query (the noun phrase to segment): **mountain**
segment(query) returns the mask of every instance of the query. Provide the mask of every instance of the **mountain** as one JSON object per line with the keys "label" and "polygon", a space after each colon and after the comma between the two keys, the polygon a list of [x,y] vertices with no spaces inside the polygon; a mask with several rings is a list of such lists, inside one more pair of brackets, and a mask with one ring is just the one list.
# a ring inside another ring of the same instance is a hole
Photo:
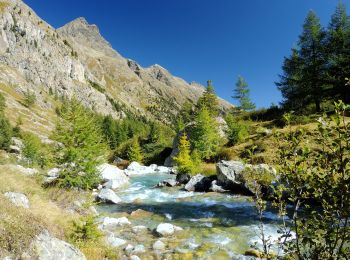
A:
{"label": "mountain", "polygon": [[[28,129],[39,126],[43,133],[48,132],[53,126],[54,109],[61,98],[68,97],[76,97],[86,106],[91,108],[104,115],[109,114],[116,118],[123,118],[128,111],[167,123],[172,121],[185,102],[195,103],[204,91],[203,86],[195,83],[190,84],[180,78],[174,76],[159,64],[144,68],[134,61],[123,57],[102,37],[96,25],[91,25],[83,18],[79,18],[58,29],[54,28],[37,16],[33,10],[20,0],[0,0],[0,91],[4,93],[7,98],[9,117],[14,121],[20,117],[24,124],[28,124]],[[26,93],[35,93],[37,103],[33,109],[28,109],[21,104]],[[220,105],[222,112],[233,106],[220,98]]]}

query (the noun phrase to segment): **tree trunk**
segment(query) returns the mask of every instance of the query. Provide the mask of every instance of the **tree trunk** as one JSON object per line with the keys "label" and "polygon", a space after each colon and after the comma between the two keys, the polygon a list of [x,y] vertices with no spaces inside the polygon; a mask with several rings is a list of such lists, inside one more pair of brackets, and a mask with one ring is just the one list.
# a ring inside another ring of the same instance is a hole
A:
{"label": "tree trunk", "polygon": [[321,110],[320,100],[316,99],[315,98],[315,102],[316,112],[320,112]]}

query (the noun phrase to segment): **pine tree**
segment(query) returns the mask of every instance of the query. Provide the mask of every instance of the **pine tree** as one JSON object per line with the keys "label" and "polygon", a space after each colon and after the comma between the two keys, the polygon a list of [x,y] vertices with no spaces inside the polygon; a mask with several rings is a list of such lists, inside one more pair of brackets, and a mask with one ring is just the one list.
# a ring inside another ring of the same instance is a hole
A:
{"label": "pine tree", "polygon": [[144,158],[139,142],[137,137],[135,137],[132,142],[129,148],[128,153],[128,159],[131,161],[135,161],[141,163],[143,162]]}
{"label": "pine tree", "polygon": [[195,118],[195,126],[193,132],[193,136],[191,136],[191,142],[193,142],[195,148],[203,159],[209,160],[210,159],[217,154],[222,140],[219,135],[218,125],[215,119],[210,115],[209,110],[204,106],[198,113]]}
{"label": "pine tree", "polygon": [[4,97],[0,92],[0,149],[4,149],[5,150],[9,149],[9,148],[11,144],[11,140],[13,133],[12,128],[9,121],[5,116],[5,115],[4,111],[6,106],[6,102]]}
{"label": "pine tree", "polygon": [[219,111],[219,109],[217,97],[211,80],[208,80],[207,83],[207,89],[199,99],[197,103],[197,108],[199,112],[203,107],[206,107],[208,110],[210,114],[210,115],[214,117],[218,115]]}
{"label": "pine tree", "polygon": [[325,33],[321,26],[320,21],[315,12],[310,11],[305,20],[303,27],[303,31],[299,38],[298,44],[297,48],[293,49],[291,57],[285,59],[283,67],[283,75],[280,76],[281,80],[276,84],[282,92],[285,104],[297,105],[299,109],[313,102],[317,111],[320,111],[321,107],[321,103],[326,96],[326,92],[329,87],[327,83],[327,59],[325,51]]}
{"label": "pine tree", "polygon": [[331,98],[335,98],[342,99],[346,103],[350,103],[350,94],[349,88],[346,84],[346,78],[348,78],[350,73],[350,21],[346,11],[345,5],[340,1],[334,13],[332,16],[331,21],[328,27],[327,38],[327,46],[329,78],[332,88],[328,94]]}
{"label": "pine tree", "polygon": [[56,129],[52,138],[61,144],[57,146],[56,157],[56,162],[62,170],[58,180],[58,184],[63,187],[76,187],[86,189],[90,189],[97,185],[100,181],[100,175],[96,167],[105,161],[107,147],[103,139],[103,135],[98,122],[91,112],[87,111],[77,100],[74,99],[65,103],[60,112],[60,118],[56,125]]}
{"label": "pine tree", "polygon": [[234,96],[231,97],[239,101],[239,105],[238,108],[243,110],[246,111],[252,110],[256,108],[255,107],[254,103],[251,102],[249,95],[250,91],[248,87],[248,85],[245,81],[243,77],[239,76],[237,81],[236,86],[234,90]]}
{"label": "pine tree", "polygon": [[180,138],[178,148],[179,152],[178,152],[177,156],[173,157],[173,159],[177,168],[178,173],[189,173],[191,174],[195,172],[195,166],[191,156],[190,142],[189,141],[186,133],[183,133]]}

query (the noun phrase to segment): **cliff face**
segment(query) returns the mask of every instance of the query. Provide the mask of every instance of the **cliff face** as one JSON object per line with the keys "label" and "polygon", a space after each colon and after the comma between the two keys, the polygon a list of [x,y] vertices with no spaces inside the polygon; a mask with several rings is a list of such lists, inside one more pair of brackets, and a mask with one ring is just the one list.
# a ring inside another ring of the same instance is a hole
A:
{"label": "cliff face", "polygon": [[[42,20],[26,5],[20,0],[0,0],[0,85],[6,86],[10,105],[15,106],[15,94],[22,95],[28,91],[34,92],[37,98],[38,106],[44,110],[54,107],[52,100],[49,96],[74,96],[87,106],[103,114],[110,114],[116,118],[122,118],[126,109],[133,111],[164,122],[169,122],[174,117],[185,101],[195,103],[204,91],[203,87],[197,84],[189,84],[183,80],[170,74],[167,70],[158,65],[154,65],[148,68],[141,67],[137,62],[123,58],[100,34],[96,25],[91,25],[83,18],[79,18],[58,29],[57,30]],[[221,99],[220,104],[223,111],[229,109],[232,105]]]}

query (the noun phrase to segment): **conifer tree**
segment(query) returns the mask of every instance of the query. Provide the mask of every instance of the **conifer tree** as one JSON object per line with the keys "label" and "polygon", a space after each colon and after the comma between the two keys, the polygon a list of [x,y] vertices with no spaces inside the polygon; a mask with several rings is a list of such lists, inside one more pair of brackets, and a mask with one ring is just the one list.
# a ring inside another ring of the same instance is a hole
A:
{"label": "conifer tree", "polygon": [[188,173],[192,174],[195,170],[195,166],[191,156],[190,142],[189,141],[186,133],[183,133],[180,138],[178,148],[179,152],[178,153],[173,159],[177,168],[178,173]]}
{"label": "conifer tree", "polygon": [[103,140],[103,134],[95,117],[80,104],[77,100],[74,99],[65,103],[60,112],[60,118],[57,123],[55,131],[52,138],[61,144],[57,146],[56,157],[56,161],[58,165],[62,170],[59,175],[58,184],[63,187],[76,187],[86,189],[90,189],[97,185],[100,181],[100,175],[96,167],[100,164],[104,162],[107,150],[107,147]]}
{"label": "conifer tree", "polygon": [[197,150],[203,160],[204,159],[208,160],[217,154],[221,143],[221,139],[219,135],[218,125],[215,119],[211,116],[207,107],[203,107],[198,113],[195,118],[195,124],[192,138],[191,142],[193,142],[194,148]]}
{"label": "conifer tree", "polygon": [[255,105],[254,104],[250,99],[249,95],[250,91],[247,84],[242,76],[239,76],[237,81],[236,86],[234,90],[234,96],[231,97],[239,101],[239,105],[238,108],[243,110],[246,111],[252,110],[255,109]]}
{"label": "conifer tree", "polygon": [[206,107],[208,110],[210,114],[210,115],[214,117],[218,115],[219,110],[217,97],[211,80],[208,80],[207,83],[207,89],[199,99],[197,103],[197,108],[199,111],[204,107]]}
{"label": "conifer tree", "polygon": [[328,94],[331,98],[335,98],[342,99],[346,103],[350,103],[350,92],[349,88],[346,83],[346,78],[348,78],[350,73],[350,20],[346,12],[346,9],[344,3],[340,2],[336,8],[335,13],[331,16],[331,21],[328,27],[327,38],[328,69],[328,74],[331,85],[332,83],[332,89]]}
{"label": "conifer tree", "polygon": [[141,163],[142,163],[144,158],[139,142],[137,137],[135,137],[132,142],[129,148],[128,153],[128,159],[131,161],[135,161]]}

